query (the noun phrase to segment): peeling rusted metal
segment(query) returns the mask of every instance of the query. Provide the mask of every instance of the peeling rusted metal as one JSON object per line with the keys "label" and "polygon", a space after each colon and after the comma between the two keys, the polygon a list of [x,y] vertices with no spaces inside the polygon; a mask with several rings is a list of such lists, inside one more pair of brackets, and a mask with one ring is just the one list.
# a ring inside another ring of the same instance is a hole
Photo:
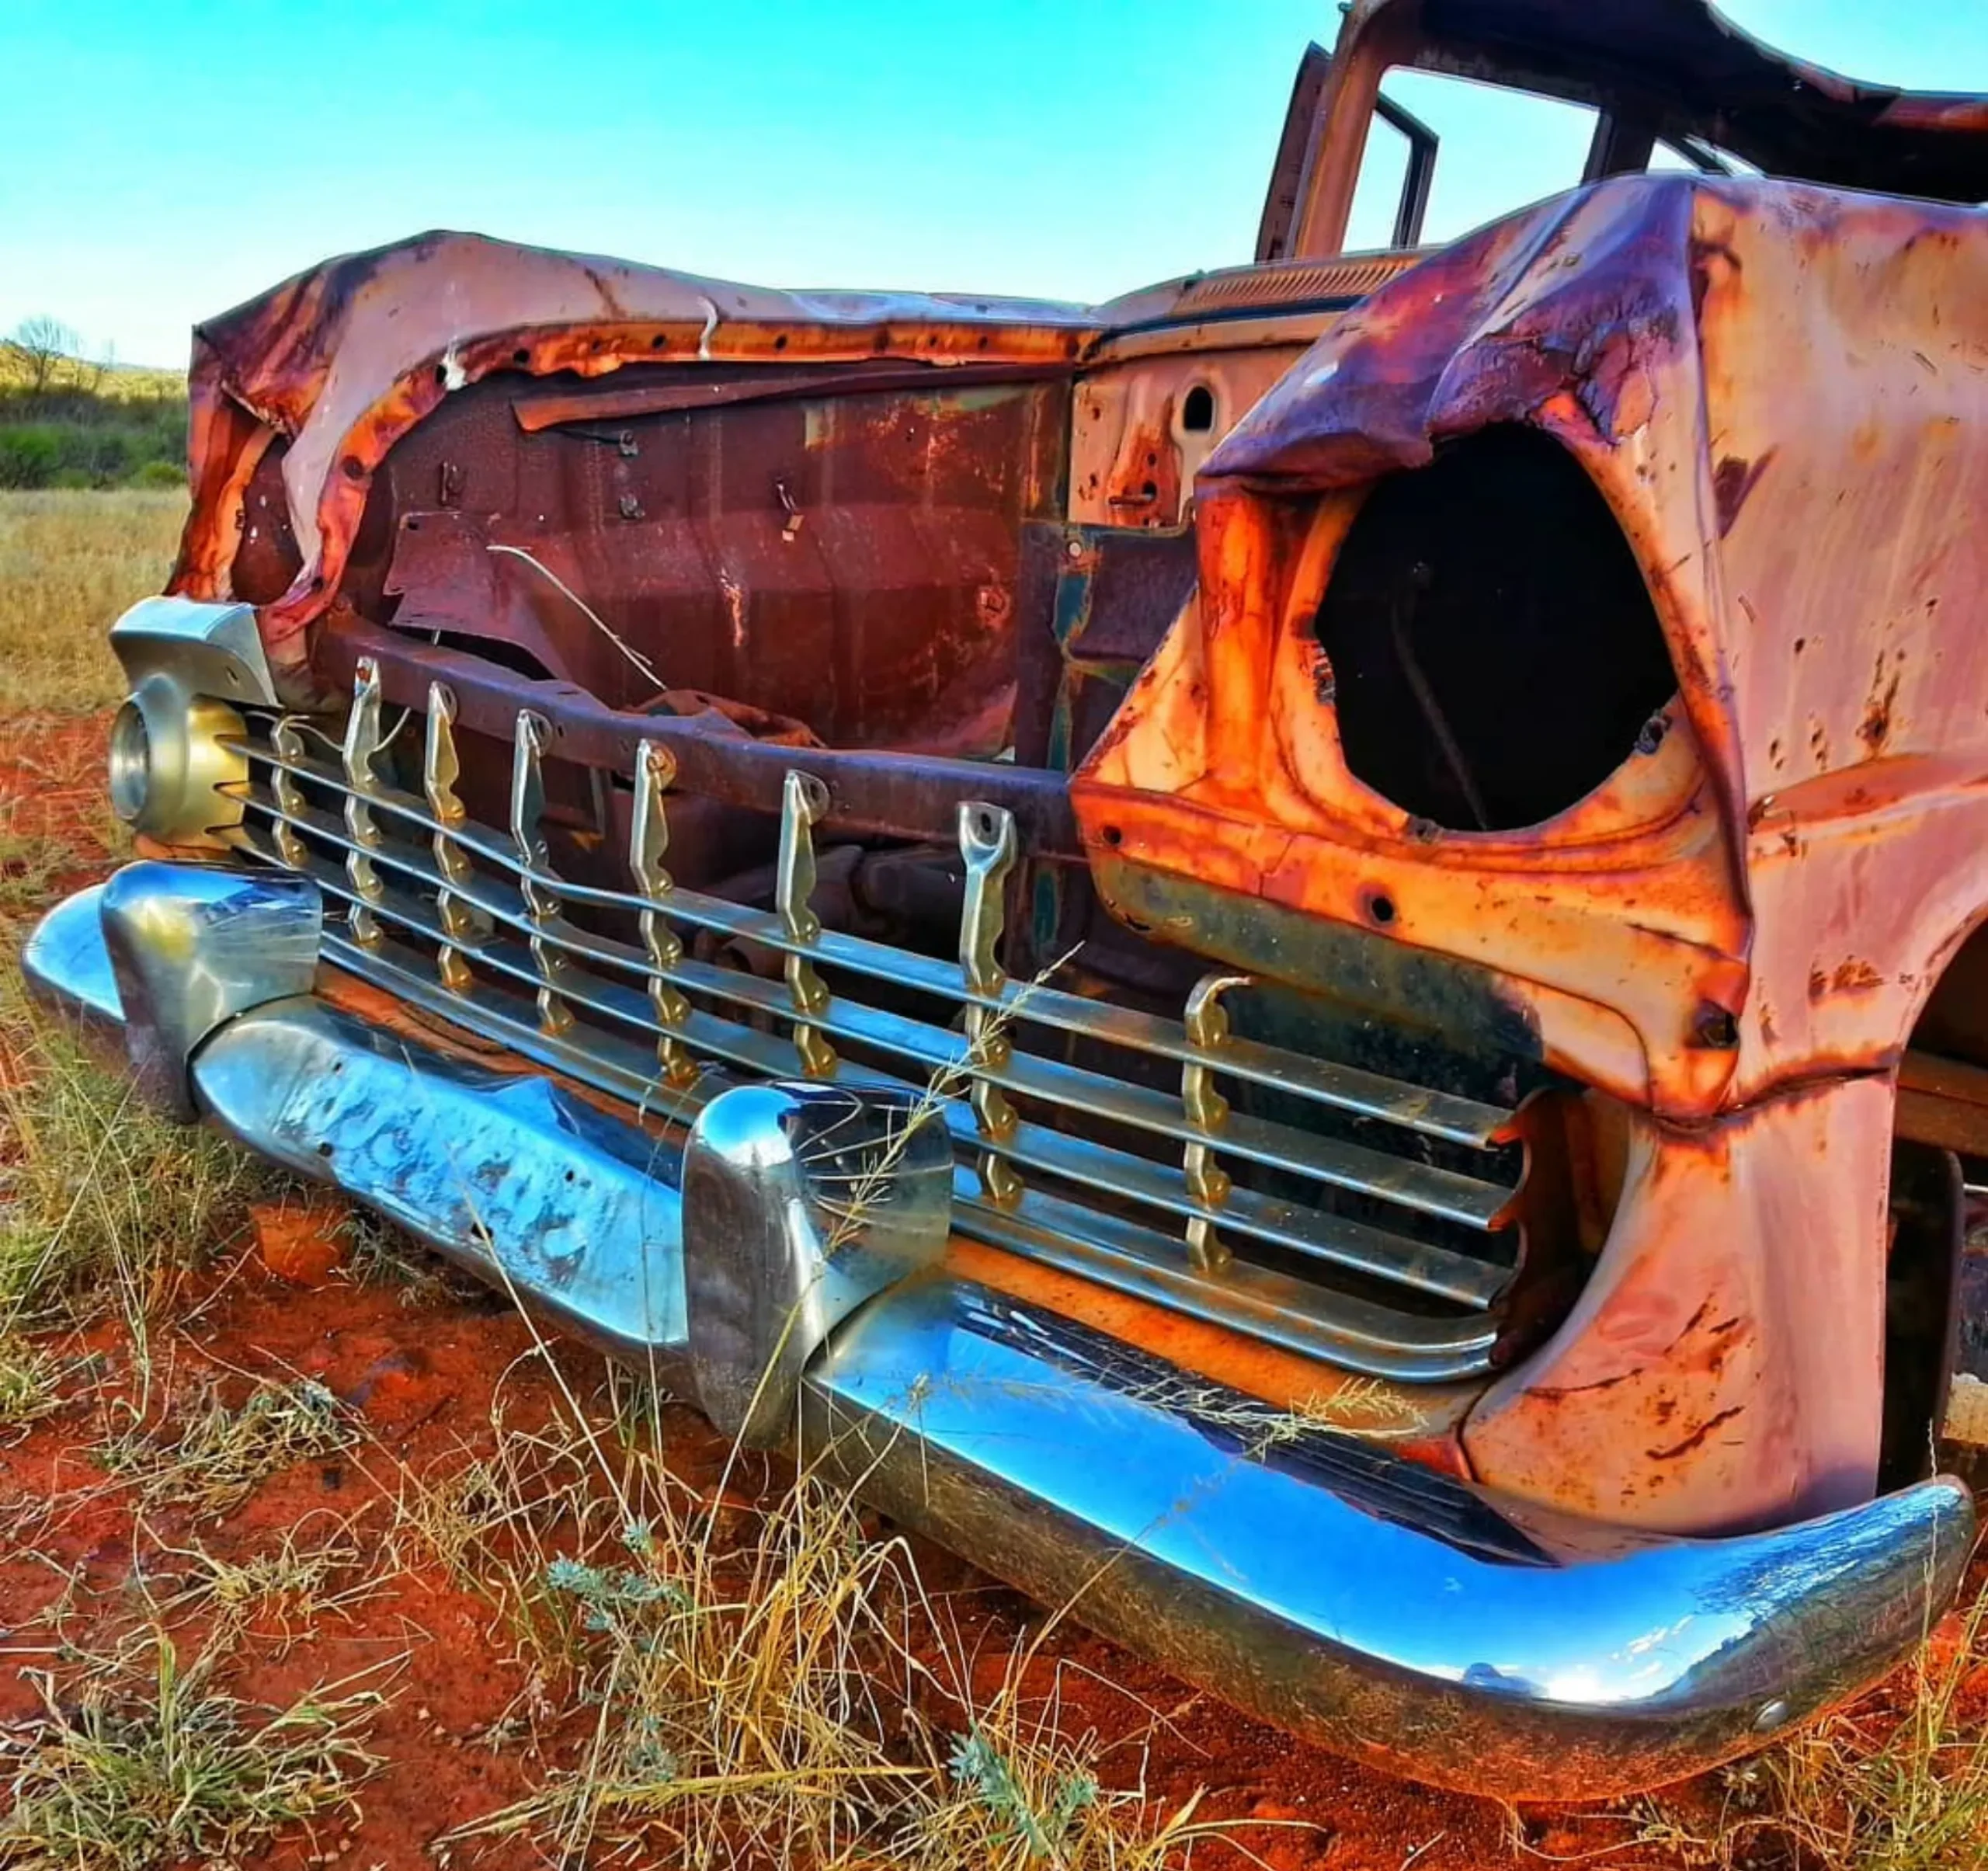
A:
{"label": "peeling rusted metal", "polygon": [[1886,1191],[1892,1128],[1889,1088],[1880,1078],[1844,1080],[1754,1106],[1701,1130],[1672,1131],[1641,1117],[1632,1121],[1621,1217],[1576,1306],[1541,1352],[1494,1386],[1465,1426],[1464,1445],[1479,1478],[1516,1494],[1618,1524],[1723,1532],[1781,1524],[1869,1498],[1876,1476],[1882,1411]]}
{"label": "peeling rusted metal", "polygon": [[[1879,1069],[1896,1060],[1931,981],[1987,902],[1965,751],[1983,739],[1965,620],[1987,568],[1965,523],[1980,451],[1972,305],[1987,259],[1972,216],[1927,205],[1855,200],[1787,186],[1653,179],[1614,183],[1500,224],[1438,256],[1348,315],[1218,449],[1202,478],[1201,607],[1168,642],[1074,791],[1089,838],[1117,855],[1361,924],[1376,889],[1393,906],[1392,937],[1465,954],[1626,1015],[1640,1036],[1645,1083],[1547,1030],[1548,1057],[1677,1116],[1711,1112],[1819,1073]],[[1638,556],[1679,671],[1682,729],[1568,815],[1517,836],[1434,840],[1348,778],[1300,625],[1366,485],[1428,460],[1444,440],[1503,421],[1544,429],[1588,468]],[[1907,301],[1942,308],[1911,343],[1879,343],[1908,280]],[[1706,1043],[1705,1008],[1729,1022],[1735,1045]],[[1881,276],[1891,283],[1880,301],[1851,283]]]}
{"label": "peeling rusted metal", "polygon": [[[674,398],[691,386],[683,377],[617,392],[608,411],[593,416],[588,391],[520,397],[504,377],[468,388],[404,440],[377,474],[346,587],[364,611],[397,599],[396,629],[512,644],[544,670],[615,706],[638,707],[661,687],[693,690],[800,722],[828,744],[989,756],[1006,745],[1015,694],[1019,538],[1024,525],[1057,510],[1069,392],[1054,376],[924,372],[915,386],[852,370],[840,393],[825,394],[818,378],[761,384],[748,371],[712,366],[709,389],[752,393],[696,410],[635,406],[638,395]],[[461,463],[454,503],[436,507],[438,478]]]}
{"label": "peeling rusted metal", "polygon": [[633,364],[686,360],[818,364],[881,359],[920,361],[939,374],[947,363],[1068,365],[1098,325],[1078,308],[1041,302],[861,294],[794,294],[444,233],[332,262],[198,329],[190,380],[193,478],[197,496],[174,574],[173,589],[208,596],[224,590],[242,489],[272,432],[290,439],[283,471],[291,524],[304,550],[294,583],[260,611],[272,663],[296,686],[304,683],[308,628],[328,608],[345,572],[376,471],[396,441],[456,392],[495,370],[598,376]]}
{"label": "peeling rusted metal", "polygon": [[1303,348],[1294,343],[1234,350],[1199,352],[1189,364],[1178,353],[1090,370],[1076,394],[1072,419],[1069,520],[1100,527],[1159,530],[1176,527],[1189,517],[1193,478],[1215,444],[1289,368]]}

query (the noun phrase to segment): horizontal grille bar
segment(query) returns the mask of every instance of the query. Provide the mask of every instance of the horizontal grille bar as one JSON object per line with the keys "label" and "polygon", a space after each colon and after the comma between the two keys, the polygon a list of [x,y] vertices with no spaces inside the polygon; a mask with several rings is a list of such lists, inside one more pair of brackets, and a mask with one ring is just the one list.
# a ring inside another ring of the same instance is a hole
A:
{"label": "horizontal grille bar", "polygon": [[[1412,1381],[1439,1381],[1488,1368],[1498,1341],[1497,1309],[1514,1277],[1513,1111],[1229,1035],[1220,998],[1242,978],[1208,976],[1177,1022],[1004,975],[996,958],[1004,880],[1016,857],[1013,822],[996,808],[968,802],[959,809],[967,879],[957,963],[822,927],[812,909],[814,825],[827,813],[827,794],[803,772],[790,774],[771,911],[678,886],[666,871],[669,756],[648,742],[640,749],[626,890],[559,875],[542,832],[544,722],[520,715],[506,830],[475,822],[457,800],[450,697],[430,694],[420,798],[385,777],[377,673],[363,659],[342,744],[297,717],[251,728],[244,843],[260,858],[311,875],[342,914],[327,923],[326,958],[470,1031],[679,1123],[738,1074],[928,1087],[960,1154],[955,1225],[990,1243],[1346,1367]],[[1023,1048],[1018,1036],[1032,1028],[1179,1066],[1180,1093]],[[702,933],[763,955],[770,975],[687,954],[684,937]],[[1218,1081],[1286,1094],[1278,1118],[1231,1109]],[[1423,1160],[1430,1149],[1479,1153],[1484,1174]],[[574,916],[639,927],[640,944],[580,925]],[[888,984],[892,1007],[856,996],[863,982]],[[1378,1129],[1403,1137],[1400,1153],[1367,1142]],[[1288,1196],[1292,1178],[1323,1192],[1317,1202]],[[921,997],[938,1004],[933,1016],[900,1010]]]}
{"label": "horizontal grille bar", "polygon": [[[1022,1166],[1100,1186],[1180,1216],[1229,1223],[1280,1247],[1475,1308],[1489,1307],[1509,1278],[1507,1268],[1246,1189],[1233,1190],[1222,1212],[1194,1201],[1179,1175],[1161,1164],[1024,1121],[1006,1139],[979,1139],[970,1112],[954,1103],[940,1112],[963,1146],[988,1148]],[[793,1042],[773,1034],[695,1012],[669,1031],[686,1045],[755,1077],[805,1076],[805,1063]],[[656,1031],[646,996],[577,971],[560,990],[570,1006],[640,1030]],[[500,940],[462,938],[454,944],[464,955],[516,982],[535,986],[540,977],[526,946]],[[376,916],[417,934],[435,934],[417,899],[388,885],[370,904]],[[355,905],[360,902],[336,864],[320,858],[302,867],[334,899]],[[722,977],[725,992],[770,985],[739,972],[686,964],[674,972],[686,986],[700,986],[706,975]],[[846,1066],[839,1076],[846,1083],[916,1087],[916,1081]],[[940,1029],[953,1046],[934,1068],[954,1069],[964,1059],[965,1042]],[[1388,1170],[1437,1172],[1369,1152]],[[997,1080],[1005,1086],[1027,1080],[1026,1073],[1005,1073]],[[871,1023],[850,1021],[830,1031],[857,1032]],[[1486,1184],[1502,1205],[1510,1191]],[[895,1017],[866,1009],[879,1026]],[[787,1012],[784,1005],[762,1000],[770,1011]],[[606,944],[589,936],[590,951]]]}
{"label": "horizontal grille bar", "polygon": [[[1423,1383],[1457,1380],[1485,1369],[1496,1340],[1497,1326],[1482,1315],[1446,1319],[1405,1315],[1348,1295],[1324,1294],[1307,1282],[1239,1262],[1217,1295],[1183,1264],[1180,1240],[1107,1212],[1030,1189],[1011,1212],[987,1202],[971,1169],[961,1164],[955,1176],[955,1220],[960,1233],[1167,1308],[1236,1327],[1267,1344],[1373,1376]],[[538,1026],[533,1001],[478,986],[470,1004],[436,983],[427,955],[391,941],[370,951],[328,933],[324,948],[332,964],[393,993],[422,1011],[474,1031],[523,1057],[586,1083],[671,1122],[687,1123],[728,1082],[710,1076],[682,1091],[658,1084],[650,1052],[612,1034],[580,1031],[565,1039],[547,1037]]]}
{"label": "horizontal grille bar", "polygon": [[[1218,1049],[1197,1048],[1176,1023],[1135,1010],[1104,1004],[1048,986],[1008,982],[992,994],[976,993],[958,965],[830,929],[806,944],[789,937],[776,914],[676,886],[650,906],[686,925],[761,944],[777,953],[802,955],[853,972],[982,1006],[1021,1020],[1183,1063],[1197,1063],[1237,1079],[1319,1101],[1348,1115],[1379,1121],[1467,1147],[1488,1148],[1509,1132],[1511,1109],[1392,1080],[1354,1066],[1307,1057],[1239,1037],[1229,1038]],[[503,835],[471,822],[444,828],[413,796],[384,785],[364,795],[372,808],[394,816],[426,838],[443,834],[495,868],[518,875],[523,868]],[[342,775],[325,763],[302,757],[283,760],[252,742],[245,749],[261,764],[346,798],[353,794]],[[572,880],[538,878],[572,902],[620,909],[639,908],[643,899]]]}
{"label": "horizontal grille bar", "polygon": [[[764,978],[686,958],[661,969],[635,949],[582,930],[558,917],[535,921],[517,894],[478,877],[450,883],[418,847],[360,847],[331,815],[305,809],[284,812],[265,797],[252,801],[262,813],[349,854],[365,850],[374,864],[451,894],[499,926],[538,938],[576,958],[738,1003],[773,1017],[791,1017],[793,1008],[784,987]],[[1510,1188],[1443,1168],[1304,1133],[1240,1113],[1229,1117],[1222,1137],[1225,1154],[1385,1198],[1425,1214],[1479,1229],[1493,1227],[1511,1201]],[[1076,1109],[1184,1142],[1200,1136],[1176,1101],[1149,1087],[1033,1055],[1014,1053],[1003,1062],[977,1066],[975,1074],[1005,1089]],[[933,1072],[967,1073],[971,1049],[964,1035],[838,996],[815,1019],[831,1037],[861,1041]],[[412,927],[433,928],[433,914],[384,882],[371,906]],[[505,962],[497,946],[464,938],[454,943],[461,953],[535,980],[538,970],[528,955]],[[648,1024],[646,1000],[638,996],[626,1007],[600,1008]],[[567,888],[555,878],[533,878],[554,897]],[[675,892],[659,906],[661,914],[674,917]],[[341,884],[331,886],[348,900],[360,901]]]}

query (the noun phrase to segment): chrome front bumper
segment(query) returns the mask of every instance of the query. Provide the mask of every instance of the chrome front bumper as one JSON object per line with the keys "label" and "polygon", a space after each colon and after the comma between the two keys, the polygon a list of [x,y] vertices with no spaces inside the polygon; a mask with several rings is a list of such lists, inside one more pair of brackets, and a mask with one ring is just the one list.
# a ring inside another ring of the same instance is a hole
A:
{"label": "chrome front bumper", "polygon": [[[1582,1798],[1661,1784],[1734,1754],[1858,1690],[1904,1657],[1955,1596],[1974,1539],[1969,1495],[1945,1477],[1802,1525],[1722,1540],[1660,1539],[1559,1519],[1485,1494],[1348,1435],[1293,1427],[1268,1406],[1212,1387],[1142,1351],[951,1276],[944,1266],[950,1149],[926,1149],[897,1111],[815,1087],[744,1086],[711,1102],[685,1145],[661,1140],[541,1078],[493,1073],[363,1022],[294,980],[297,881],[144,864],[53,910],[30,942],[23,965],[47,999],[124,1040],[148,1084],[170,1103],[177,1069],[187,1106],[265,1156],[339,1187],[555,1320],[698,1399],[721,1427],[762,1442],[800,1430],[878,1504],[1017,1584],[1277,1722],[1396,1772],[1512,1798]],[[844,1226],[838,1189],[874,1195],[878,1163],[890,1170],[882,1226]],[[255,998],[254,956],[266,952],[272,996]]]}

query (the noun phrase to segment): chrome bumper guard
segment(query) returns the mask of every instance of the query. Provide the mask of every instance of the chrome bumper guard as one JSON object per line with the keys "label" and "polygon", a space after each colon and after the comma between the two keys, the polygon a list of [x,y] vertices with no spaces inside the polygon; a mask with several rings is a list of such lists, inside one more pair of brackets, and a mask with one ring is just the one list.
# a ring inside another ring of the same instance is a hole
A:
{"label": "chrome bumper guard", "polygon": [[[145,863],[57,907],[31,938],[23,965],[44,997],[123,1038],[151,1091],[171,1103],[176,1061],[187,1105],[264,1156],[340,1188],[551,1317],[698,1399],[721,1427],[759,1443],[801,1432],[876,1504],[1017,1585],[1280,1723],[1395,1771],[1513,1798],[1584,1798],[1655,1786],[1706,1767],[1859,1690],[1906,1656],[1954,1598],[1974,1539],[1968,1492],[1944,1477],[1802,1525],[1715,1540],[1659,1539],[1554,1518],[1472,1488],[1352,1435],[1307,1427],[1079,1326],[950,1277],[942,1267],[954,1170],[944,1132],[881,1094],[817,1085],[744,1085],[711,1099],[679,1148],[541,1078],[493,1073],[366,1024],[294,979],[300,920],[315,917],[315,895],[300,880]],[[269,999],[256,997],[257,956],[269,958]]]}

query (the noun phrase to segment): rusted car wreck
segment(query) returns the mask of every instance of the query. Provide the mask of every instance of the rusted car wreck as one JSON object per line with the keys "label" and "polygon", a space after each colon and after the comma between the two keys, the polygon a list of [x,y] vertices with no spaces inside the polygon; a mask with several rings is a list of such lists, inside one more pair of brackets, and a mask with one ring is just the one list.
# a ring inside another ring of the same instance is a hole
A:
{"label": "rusted car wreck", "polygon": [[[1874,1680],[1950,1602],[1973,1540],[1972,1501],[1933,1450],[1988,1440],[1988,1291],[1962,1250],[1967,1166],[1988,1158],[1988,102],[1865,89],[1768,53],[1692,0],[1361,0],[1300,74],[1253,263],[1093,306],[763,290],[445,234],[327,264],[200,329],[193,356],[193,510],[170,588],[114,628],[134,692],[114,730],[109,786],[144,855],[43,923],[27,964],[49,995],[121,1033],[152,1095],[348,1192],[698,1401],[728,1433],[827,1449],[887,1511],[1274,1720],[1402,1772],[1544,1798],[1650,1786],[1754,1746]],[[1451,73],[1594,109],[1580,186],[1442,248],[1418,248],[1435,141],[1379,91],[1396,68]],[[1375,113],[1410,136],[1392,251],[1342,250]]]}

